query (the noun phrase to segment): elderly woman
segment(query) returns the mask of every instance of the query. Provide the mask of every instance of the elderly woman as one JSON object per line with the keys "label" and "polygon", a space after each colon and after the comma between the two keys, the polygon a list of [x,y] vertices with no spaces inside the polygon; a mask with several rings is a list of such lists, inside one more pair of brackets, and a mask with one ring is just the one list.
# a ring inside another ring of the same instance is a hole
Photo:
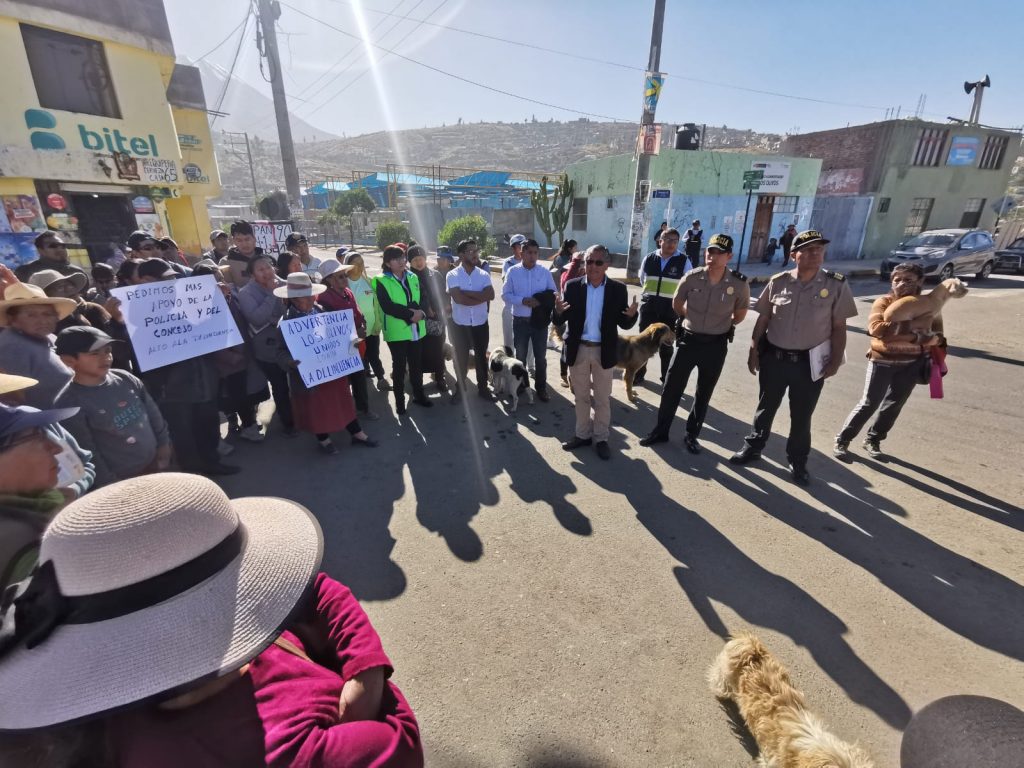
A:
{"label": "elderly woman", "polygon": [[366,322],[365,355],[364,360],[367,367],[367,375],[376,377],[378,389],[386,392],[392,388],[385,378],[385,371],[380,358],[380,338],[383,322],[383,314],[376,300],[374,287],[367,275],[362,256],[357,252],[339,247],[337,258],[343,259],[343,264],[352,267],[347,276],[348,283]]}
{"label": "elderly woman", "polygon": [[281,338],[276,328],[285,310],[284,302],[273,294],[281,282],[276,273],[273,259],[262,252],[253,256],[247,267],[247,282],[238,292],[238,306],[248,326],[253,356],[270,385],[276,410],[285,435],[295,435],[295,431],[287,373],[279,366]]}
{"label": "elderly woman", "polygon": [[5,328],[0,334],[0,370],[12,374],[31,377],[40,382],[26,395],[26,404],[41,409],[51,408],[57,395],[72,378],[72,372],[61,361],[54,349],[55,331],[59,321],[69,316],[76,308],[76,302],[71,299],[48,297],[40,287],[18,282],[9,269],[3,266],[0,270],[0,284],[5,288],[0,305],[0,327]]}
{"label": "elderly woman", "polygon": [[446,320],[445,305],[449,303],[443,276],[438,271],[428,267],[426,253],[422,246],[414,245],[409,247],[407,254],[410,271],[419,279],[422,295],[422,305],[426,315],[427,335],[422,339],[421,350],[421,364],[424,372],[429,373],[441,393],[448,393],[444,352],[444,345],[446,337]]}
{"label": "elderly woman", "polygon": [[361,340],[359,345],[364,369],[353,373],[346,377],[350,382],[358,413],[362,417],[373,422],[380,417],[369,408],[368,376],[365,369],[366,363],[365,353],[366,321],[348,284],[348,275],[354,270],[353,266],[340,264],[337,259],[324,259],[318,265],[322,282],[328,288],[316,300],[325,311],[351,310],[358,335]]}
{"label": "elderly woman", "polygon": [[[289,385],[296,427],[314,434],[321,451],[329,455],[336,455],[338,451],[329,434],[345,429],[350,435],[352,444],[365,447],[376,447],[377,443],[364,432],[357,419],[350,386],[344,376],[308,388],[298,372],[298,361],[291,361],[289,372]],[[282,321],[311,316],[323,311],[316,303],[316,298],[327,290],[326,286],[313,284],[308,274],[301,271],[290,275],[287,283],[274,291],[275,296],[286,300],[287,308]]]}
{"label": "elderly woman", "polygon": [[[59,512],[42,536],[39,568],[13,601],[14,633],[0,647],[0,732],[19,732],[25,739],[19,752],[0,754],[2,765],[113,766],[120,768],[249,768],[253,766],[421,768],[424,757],[415,715],[399,689],[389,680],[394,670],[368,617],[346,587],[319,570],[324,548],[321,531],[312,513],[294,502],[278,498],[229,498],[212,481],[192,475],[169,473],[119,482],[87,495]],[[53,757],[68,743],[77,750],[59,763]],[[58,725],[92,719],[72,733]]]}
{"label": "elderly woman", "polygon": [[421,341],[426,335],[425,313],[421,307],[421,286],[418,278],[407,270],[407,258],[405,250],[398,245],[390,245],[383,252],[383,274],[374,280],[377,300],[384,314],[383,323],[383,335],[391,353],[393,364],[392,373],[396,412],[400,416],[406,413],[405,377],[407,368],[413,393],[413,402],[424,407],[432,407],[433,403],[426,397],[423,388],[421,360]]}

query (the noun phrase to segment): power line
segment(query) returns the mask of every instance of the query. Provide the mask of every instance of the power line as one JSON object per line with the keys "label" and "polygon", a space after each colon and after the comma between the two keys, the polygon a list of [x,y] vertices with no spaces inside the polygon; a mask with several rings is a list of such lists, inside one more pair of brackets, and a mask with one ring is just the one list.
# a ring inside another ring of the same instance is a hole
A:
{"label": "power line", "polygon": [[197,63],[205,59],[216,51],[222,46],[247,23],[252,12],[251,5],[248,5],[243,20],[223,39],[211,49],[196,59],[194,63]]}
{"label": "power line", "polygon": [[[560,105],[542,101],[501,89],[447,71],[397,52],[384,46],[367,40],[366,44],[390,54],[400,59],[445,76],[496,93],[530,103],[587,117],[595,117],[616,122],[631,122],[627,119],[574,109]],[[361,40],[361,37],[315,17],[282,0],[280,4],[309,19],[348,37]]]}
{"label": "power line", "polygon": [[[215,112],[220,113],[223,102],[232,79],[242,46],[244,41],[249,19],[252,17],[252,8],[250,4],[249,12],[243,22],[242,29],[236,49],[226,78],[215,108]],[[219,114],[215,114],[211,120],[211,127],[215,122]]]}

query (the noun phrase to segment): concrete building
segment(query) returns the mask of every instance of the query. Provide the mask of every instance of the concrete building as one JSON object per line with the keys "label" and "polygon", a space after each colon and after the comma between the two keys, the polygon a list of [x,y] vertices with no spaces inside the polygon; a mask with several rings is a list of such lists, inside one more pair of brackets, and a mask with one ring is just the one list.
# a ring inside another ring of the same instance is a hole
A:
{"label": "concrete building", "polygon": [[[778,238],[790,222],[801,228],[810,222],[821,164],[820,160],[730,152],[663,149],[651,159],[649,204],[644,251],[654,249],[653,237],[663,220],[684,233],[694,219],[700,219],[706,239],[715,231],[733,235],[737,249],[744,240],[742,259],[760,261],[770,237]],[[619,254],[628,251],[636,169],[633,155],[621,155],[573,164],[565,172],[575,184],[575,197],[570,224],[565,234],[584,246],[600,242]],[[744,172],[763,171],[762,187],[751,195],[748,214],[748,193],[743,189]],[[536,227],[536,238],[543,244],[543,233]]]}
{"label": "concrete building", "polygon": [[926,229],[966,227],[992,229],[996,216],[991,204],[1004,196],[1014,159],[1018,156],[1021,138],[1019,133],[967,125],[932,123],[915,119],[893,120],[787,137],[781,148],[786,155],[821,158],[822,168],[811,225],[828,233],[833,241],[829,250],[830,258],[882,258],[903,240]]}
{"label": "concrete building", "polygon": [[30,243],[36,231],[58,229],[72,246],[71,259],[83,265],[107,258],[135,228],[174,238],[185,251],[196,253],[206,245],[210,228],[206,208],[207,198],[221,193],[199,72],[177,64],[162,0],[107,0],[98,3],[73,0],[0,0],[0,68],[5,74],[4,110],[0,116],[0,193],[4,216],[0,217],[0,259],[13,266],[35,257]]}

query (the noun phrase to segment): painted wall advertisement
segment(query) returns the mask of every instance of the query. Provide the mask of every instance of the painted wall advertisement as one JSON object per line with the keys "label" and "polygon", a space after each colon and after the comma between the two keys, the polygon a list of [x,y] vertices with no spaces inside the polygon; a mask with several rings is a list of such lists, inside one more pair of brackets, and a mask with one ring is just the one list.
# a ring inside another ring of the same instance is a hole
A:
{"label": "painted wall advertisement", "polygon": [[364,369],[357,347],[358,337],[354,322],[352,309],[316,314],[284,321],[279,326],[292,358],[300,362],[298,370],[304,384],[310,388]]}
{"label": "painted wall advertisement", "polygon": [[788,188],[791,167],[791,163],[785,162],[769,162],[753,161],[749,170],[756,171],[762,171],[763,175],[758,190],[759,194],[785,194]]}
{"label": "painted wall advertisement", "polygon": [[951,141],[946,164],[952,166],[970,166],[974,165],[978,152],[980,144],[980,139],[976,137],[953,136]]}

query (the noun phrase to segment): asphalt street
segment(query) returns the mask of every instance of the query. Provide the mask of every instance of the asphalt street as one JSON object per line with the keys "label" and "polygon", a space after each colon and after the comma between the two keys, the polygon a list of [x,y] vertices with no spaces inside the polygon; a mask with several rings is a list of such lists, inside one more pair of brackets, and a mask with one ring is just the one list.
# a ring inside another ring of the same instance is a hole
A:
{"label": "asphalt street", "polygon": [[[898,766],[900,736],[912,713],[941,695],[983,693],[1024,707],[1024,534],[1022,378],[1024,358],[1024,278],[996,275],[945,307],[945,324],[951,347],[943,400],[918,387],[884,447],[891,459],[871,461],[855,442],[852,464],[831,458],[831,440],[862,393],[867,343],[864,331],[870,303],[885,287],[876,280],[852,281],[860,316],[851,321],[847,364],[826,385],[814,418],[810,488],[791,485],[785,466],[786,405],[780,411],[764,462],[741,469],[725,463],[750,426],[758,386],[744,365],[753,312],[738,329],[702,435],[704,454],[692,457],[680,445],[690,396],[684,398],[670,443],[649,450],[636,442],[653,426],[660,393],[656,378],[639,389],[643,402],[629,405],[618,374],[613,389],[612,460],[604,463],[590,448],[566,454],[558,442],[572,436],[574,419],[569,392],[557,385],[557,352],[548,351],[552,402],[521,405],[516,415],[470,396],[454,407],[430,389],[436,407],[412,410],[399,424],[382,392],[370,394],[381,420],[363,425],[382,444],[374,451],[353,447],[340,435],[341,456],[321,456],[311,435],[285,440],[274,421],[263,445],[239,444],[232,459],[246,470],[222,482],[229,495],[283,495],[307,505],[321,521],[326,539],[324,569],[351,587],[368,611],[396,668],[394,678],[417,711],[431,766],[749,766],[753,759],[703,679],[730,631],[754,630],[791,670],[793,681],[839,737],[861,742],[881,765]],[[491,307],[491,347],[500,342],[500,300]]]}

